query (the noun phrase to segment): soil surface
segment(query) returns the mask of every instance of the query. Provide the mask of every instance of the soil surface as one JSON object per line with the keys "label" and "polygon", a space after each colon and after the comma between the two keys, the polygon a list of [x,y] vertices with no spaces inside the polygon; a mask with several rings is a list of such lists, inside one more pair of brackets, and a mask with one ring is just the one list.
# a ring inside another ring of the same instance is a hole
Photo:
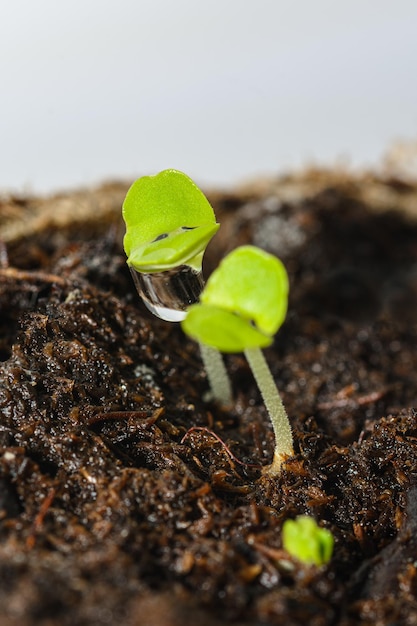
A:
{"label": "soil surface", "polygon": [[[0,626],[109,625],[179,626],[262,625],[417,625],[417,411],[417,211],[417,187],[409,182],[374,176],[312,171],[302,175],[267,180],[230,192],[209,194],[222,227],[207,251],[205,270],[207,276],[227,252],[242,243],[253,243],[281,257],[289,271],[291,290],[287,320],[265,354],[291,419],[296,455],[287,462],[280,477],[272,480],[261,471],[272,459],[273,435],[264,406],[243,355],[226,356],[236,401],[230,408],[204,402],[207,385],[197,345],[183,335],[179,326],[154,319],[141,304],[129,274],[121,244],[123,229],[120,208],[127,186],[122,183],[46,199],[7,197],[0,201]],[[281,531],[283,520],[307,513],[332,532],[336,541],[331,562],[323,567],[305,566],[282,550]]]}

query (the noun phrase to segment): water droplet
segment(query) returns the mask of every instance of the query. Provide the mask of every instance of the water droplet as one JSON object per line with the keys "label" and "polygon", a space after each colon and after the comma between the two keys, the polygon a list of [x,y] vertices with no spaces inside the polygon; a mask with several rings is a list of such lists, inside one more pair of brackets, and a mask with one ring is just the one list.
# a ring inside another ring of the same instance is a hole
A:
{"label": "water droplet", "polygon": [[201,270],[197,271],[189,266],[183,265],[171,270],[154,273],[140,273],[130,267],[131,272],[138,292],[148,309],[155,315],[166,321],[177,322],[182,321],[185,317],[187,308],[197,302],[204,287],[204,282]]}

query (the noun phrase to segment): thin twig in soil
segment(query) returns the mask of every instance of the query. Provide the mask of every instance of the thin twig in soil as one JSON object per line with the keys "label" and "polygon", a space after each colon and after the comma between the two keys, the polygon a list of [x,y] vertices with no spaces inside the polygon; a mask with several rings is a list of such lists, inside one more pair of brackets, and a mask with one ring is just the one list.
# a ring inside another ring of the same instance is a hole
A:
{"label": "thin twig in soil", "polygon": [[56,284],[63,287],[68,285],[68,280],[57,275],[40,271],[28,271],[10,267],[0,267],[0,278],[29,282],[44,282],[52,284]]}
{"label": "thin twig in soil", "polygon": [[336,408],[342,408],[349,407],[362,406],[374,403],[378,401],[384,397],[388,391],[388,387],[383,388],[383,389],[366,394],[356,397],[345,397],[339,398],[318,404],[318,410],[330,410]]}
{"label": "thin twig in soil", "polygon": [[49,491],[43,501],[38,513],[34,519],[31,532],[26,541],[26,547],[30,550],[35,546],[36,540],[36,536],[40,531],[42,527],[44,519],[56,495],[56,490],[53,486]]}
{"label": "thin twig in soil", "polygon": [[235,462],[245,467],[249,467],[258,469],[262,469],[263,465],[247,463],[240,460],[236,457],[224,441],[213,431],[206,427],[193,426],[189,429],[180,441],[181,445],[189,436],[192,432],[197,431],[203,431],[207,433],[216,439],[221,445],[229,457]]}
{"label": "thin twig in soil", "polygon": [[150,425],[154,424],[165,411],[164,407],[160,407],[151,413],[148,411],[116,411],[99,413],[99,414],[93,417],[88,420],[88,425],[90,426],[103,421],[110,420],[121,420],[119,421],[128,420],[131,418],[147,418],[147,424]]}

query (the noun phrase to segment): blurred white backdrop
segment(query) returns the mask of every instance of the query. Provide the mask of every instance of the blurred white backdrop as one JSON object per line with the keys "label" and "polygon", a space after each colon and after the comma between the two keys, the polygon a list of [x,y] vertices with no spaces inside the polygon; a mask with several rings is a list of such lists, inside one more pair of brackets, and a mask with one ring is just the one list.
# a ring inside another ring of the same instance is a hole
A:
{"label": "blurred white backdrop", "polygon": [[417,139],[417,2],[413,0],[340,0],[209,0],[70,0],[14,0],[0,4],[0,190],[46,192],[118,178],[125,179],[171,167],[184,170],[202,184],[230,185],[258,174],[277,173],[310,163],[329,164],[345,158],[354,166],[373,165],[394,139]]}

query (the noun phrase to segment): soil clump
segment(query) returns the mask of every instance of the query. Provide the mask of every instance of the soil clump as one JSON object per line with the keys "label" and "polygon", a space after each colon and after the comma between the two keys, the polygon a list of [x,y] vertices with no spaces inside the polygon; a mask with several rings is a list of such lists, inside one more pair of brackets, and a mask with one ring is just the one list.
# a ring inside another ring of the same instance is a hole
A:
{"label": "soil clump", "polygon": [[[183,335],[179,326],[152,318],[138,298],[127,267],[121,243],[123,232],[120,207],[128,185],[114,183],[95,189],[43,199],[7,197],[0,202],[0,624],[5,626],[118,624],[156,626],[203,625],[368,625],[417,624],[417,283],[417,186],[401,180],[328,171],[313,171],[262,181],[233,191],[208,193],[222,227],[208,248],[205,268],[207,276],[229,250],[250,242],[280,257],[288,269],[291,284],[289,310],[286,322],[265,354],[291,420],[296,453],[274,481],[261,472],[273,455],[273,436],[265,409],[243,354],[225,357],[235,396],[234,407],[220,407],[203,401],[208,388],[197,345]],[[309,514],[334,534],[335,546],[331,562],[319,569],[292,560],[281,547],[282,522],[299,514]]]}

